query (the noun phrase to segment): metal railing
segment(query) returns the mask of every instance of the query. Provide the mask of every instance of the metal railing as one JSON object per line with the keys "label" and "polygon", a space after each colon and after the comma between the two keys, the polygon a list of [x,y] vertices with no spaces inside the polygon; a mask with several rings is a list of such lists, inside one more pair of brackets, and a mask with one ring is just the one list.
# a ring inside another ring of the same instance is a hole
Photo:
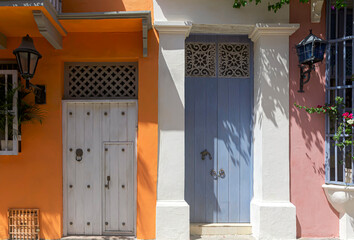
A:
{"label": "metal railing", "polygon": [[[334,0],[329,0],[327,6],[327,36],[328,42],[326,54],[326,102],[331,105],[335,103],[336,97],[342,97],[344,101],[344,106],[340,111],[340,115],[345,112],[354,112],[354,87],[352,79],[354,64],[353,50],[354,46],[353,36],[354,28],[353,18],[354,12],[352,4],[352,0],[349,0],[346,7],[339,9],[333,8]],[[339,118],[339,120],[331,119],[327,116],[326,121],[326,174],[326,183],[339,184],[354,185],[354,181],[353,161],[354,151],[353,146],[349,146],[341,148],[336,145],[339,141],[333,140],[333,136],[337,131],[338,121],[345,121]],[[354,134],[348,135],[342,134],[340,141],[343,139],[354,139]]]}
{"label": "metal railing", "polygon": [[62,9],[62,0],[49,0],[49,1],[53,6],[58,13],[61,13]]}

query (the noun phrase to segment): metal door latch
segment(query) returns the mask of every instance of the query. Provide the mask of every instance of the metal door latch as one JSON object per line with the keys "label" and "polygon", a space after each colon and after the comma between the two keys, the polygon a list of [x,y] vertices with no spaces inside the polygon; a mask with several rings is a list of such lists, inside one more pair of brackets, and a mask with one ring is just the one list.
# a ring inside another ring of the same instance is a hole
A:
{"label": "metal door latch", "polygon": [[108,190],[109,189],[110,183],[110,179],[111,181],[110,176],[107,176],[107,184],[105,184],[105,186]]}
{"label": "metal door latch", "polygon": [[204,150],[200,153],[201,155],[201,159],[204,160],[205,160],[205,157],[208,156],[209,156],[209,159],[212,160],[212,156],[211,155],[207,150],[206,148],[205,150]]}

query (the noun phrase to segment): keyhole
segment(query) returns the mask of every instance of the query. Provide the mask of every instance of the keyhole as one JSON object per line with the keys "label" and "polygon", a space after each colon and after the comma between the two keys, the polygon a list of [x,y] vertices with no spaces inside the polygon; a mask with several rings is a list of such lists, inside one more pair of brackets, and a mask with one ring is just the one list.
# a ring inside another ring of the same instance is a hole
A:
{"label": "keyhole", "polygon": [[124,116],[125,114],[125,112],[123,112],[120,114]]}
{"label": "keyhole", "polygon": [[107,116],[109,114],[106,112],[104,112],[104,115]]}

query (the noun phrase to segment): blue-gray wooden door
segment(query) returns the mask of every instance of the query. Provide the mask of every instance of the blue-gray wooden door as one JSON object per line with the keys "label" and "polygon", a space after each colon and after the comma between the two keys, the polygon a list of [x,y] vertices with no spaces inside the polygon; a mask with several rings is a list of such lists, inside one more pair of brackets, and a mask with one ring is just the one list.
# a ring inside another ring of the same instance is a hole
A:
{"label": "blue-gray wooden door", "polygon": [[[253,47],[247,36],[219,35],[190,35],[186,41],[186,77],[185,88],[186,120],[185,124],[186,194],[186,200],[190,206],[190,212],[191,222],[218,223],[235,223],[250,222],[250,202],[253,194],[252,175],[252,136],[253,92]],[[205,150],[211,155],[205,155],[203,161],[201,152]],[[213,169],[218,176],[212,176]],[[225,174],[220,174],[222,169]]]}

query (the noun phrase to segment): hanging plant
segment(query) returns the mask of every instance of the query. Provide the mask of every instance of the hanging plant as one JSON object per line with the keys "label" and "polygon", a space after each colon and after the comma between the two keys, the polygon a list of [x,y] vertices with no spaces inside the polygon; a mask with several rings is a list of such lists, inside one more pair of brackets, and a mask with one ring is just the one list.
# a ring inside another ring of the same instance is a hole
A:
{"label": "hanging plant", "polygon": [[331,138],[336,142],[336,146],[342,149],[347,146],[353,146],[354,142],[351,136],[353,132],[354,124],[354,118],[353,113],[347,112],[340,114],[341,110],[345,108],[344,103],[344,99],[341,97],[336,97],[333,105],[326,104],[323,106],[319,105],[316,107],[308,107],[299,105],[295,103],[294,105],[299,109],[303,109],[307,112],[311,114],[315,113],[320,114],[328,114],[329,118],[335,121],[337,128],[333,137]]}

